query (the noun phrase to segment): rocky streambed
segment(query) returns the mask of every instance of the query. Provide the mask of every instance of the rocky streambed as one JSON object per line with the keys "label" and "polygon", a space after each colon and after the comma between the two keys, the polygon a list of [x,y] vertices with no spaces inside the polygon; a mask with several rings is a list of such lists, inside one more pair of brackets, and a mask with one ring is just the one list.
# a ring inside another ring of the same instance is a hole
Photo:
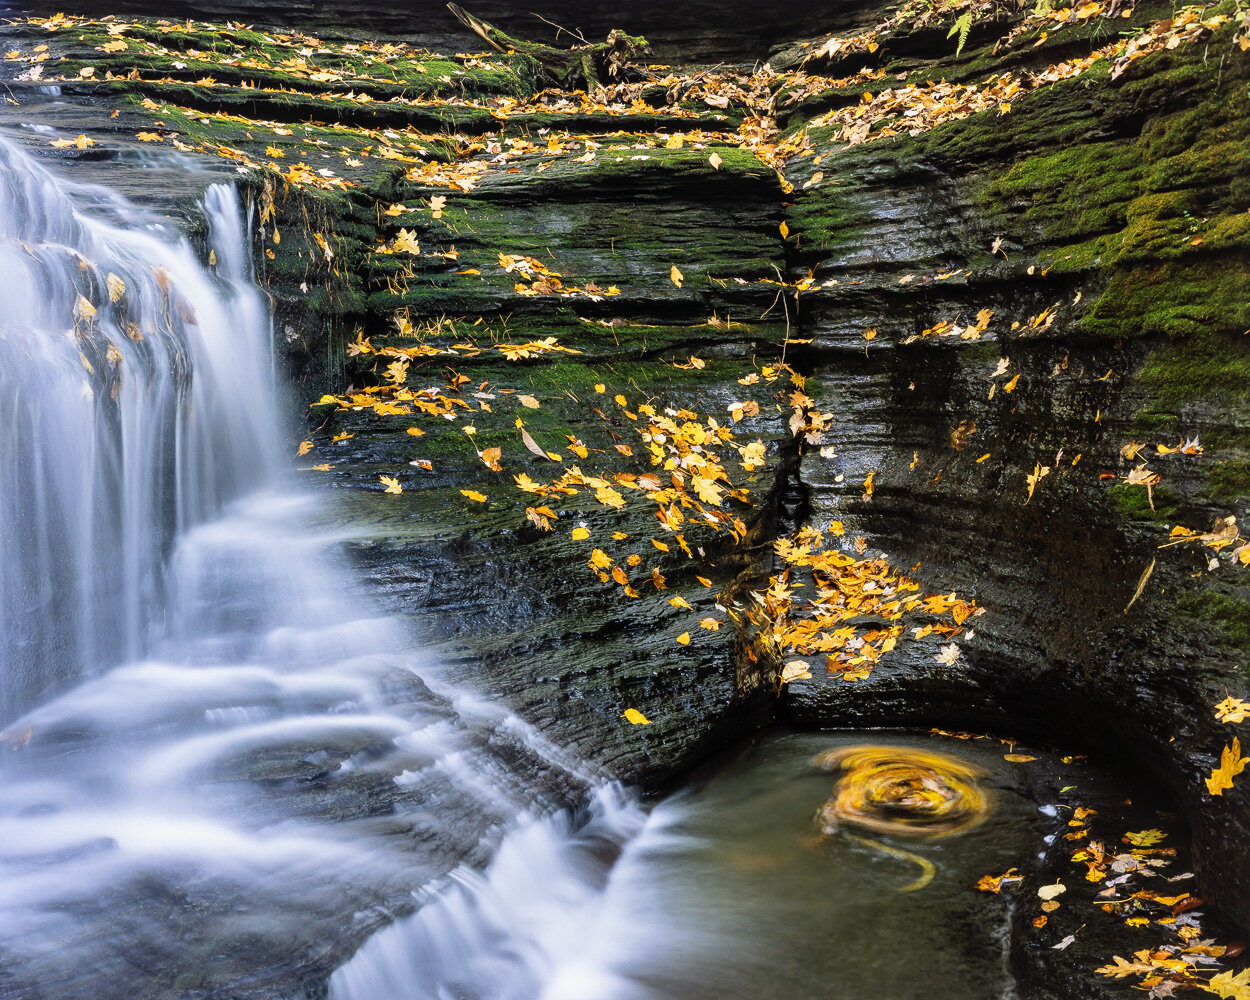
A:
{"label": "rocky streambed", "polygon": [[[330,495],[327,513],[378,603],[404,617],[456,681],[490,694],[601,772],[654,791],[673,787],[711,754],[763,726],[940,728],[1023,740],[1105,762],[1176,810],[1171,836],[1192,841],[1193,892],[1219,909],[1228,940],[1250,926],[1250,806],[1239,780],[1215,795],[1208,780],[1245,726],[1247,628],[1248,302],[1247,24],[1234,4],[1185,9],[1145,3],[1032,8],[881,6],[821,11],[758,54],[709,30],[680,63],[689,28],[646,9],[646,26],[615,10],[620,28],[650,34],[654,52],[581,92],[553,90],[530,55],[490,51],[436,10],[402,19],[385,39],[329,18],[306,36],[295,17],[242,25],[233,11],[81,18],[40,12],[4,25],[5,130],[84,173],[141,188],[150,160],[174,157],[234,174],[253,197],[257,263],[276,310],[276,333],[306,423],[290,435],[307,489]],[[1120,838],[1164,823],[1153,814],[1110,816],[1069,827],[1083,800],[1067,792],[1045,858],[1017,885],[1012,950],[1028,996],[1116,996],[1169,971],[1163,964],[1120,979],[1092,973],[1114,956],[1191,940],[1175,903],[1094,915],[1115,929],[1088,956],[1053,945],[1098,934],[1073,905],[1036,927],[1038,886],[1072,877],[1072,856],[1088,843],[1151,851]]]}

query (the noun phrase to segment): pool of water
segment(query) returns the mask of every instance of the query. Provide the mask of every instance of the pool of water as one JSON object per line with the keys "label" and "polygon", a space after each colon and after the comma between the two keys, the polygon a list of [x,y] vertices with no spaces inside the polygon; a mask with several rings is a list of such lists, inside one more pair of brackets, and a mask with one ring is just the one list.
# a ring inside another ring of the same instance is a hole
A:
{"label": "pool of water", "polygon": [[[1007,913],[997,899],[974,890],[977,878],[1021,864],[1040,848],[1048,818],[1030,795],[1019,764],[1007,762],[997,741],[971,743],[935,736],[893,733],[779,734],[766,736],[721,762],[699,785],[660,804],[617,866],[605,896],[614,940],[601,942],[600,961],[630,988],[621,995],[692,1000],[864,1000],[961,1000],[1014,996],[1006,965]],[[948,753],[983,769],[992,812],[983,823],[964,833],[929,842],[873,834],[880,847],[845,832],[823,835],[816,817],[837,776],[809,764],[814,755],[834,747],[866,742]],[[907,851],[933,863],[933,881],[918,891],[900,891],[916,881],[922,866],[882,848]]]}
{"label": "pool of water", "polygon": [[[975,890],[977,879],[1020,865],[1042,849],[1055,820],[1045,792],[1033,793],[1031,773],[1045,767],[1044,755],[1033,769],[1003,759],[1009,749],[995,740],[963,741],[925,734],[773,732],[723,756],[686,789],[645,812],[633,803],[602,801],[586,824],[574,830],[552,817],[511,833],[486,873],[467,873],[415,915],[377,934],[332,980],[331,1000],[853,1000],[991,1000],[1016,996],[1007,963],[1008,913],[1002,899]],[[948,754],[978,769],[990,809],[984,821],[967,831],[931,841],[844,829],[826,835],[817,816],[839,776],[812,765],[813,756],[833,748],[866,744]],[[913,888],[926,871],[933,875],[922,888]]]}

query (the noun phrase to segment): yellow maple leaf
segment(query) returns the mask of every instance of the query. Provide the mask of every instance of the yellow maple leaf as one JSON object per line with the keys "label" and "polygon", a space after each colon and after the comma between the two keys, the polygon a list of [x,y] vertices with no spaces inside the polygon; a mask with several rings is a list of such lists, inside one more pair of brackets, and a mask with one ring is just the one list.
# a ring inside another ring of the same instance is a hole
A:
{"label": "yellow maple leaf", "polygon": [[312,440],[305,440],[300,443],[297,450],[297,455],[302,456],[306,454],[314,448]]}
{"label": "yellow maple leaf", "polygon": [[592,552],[588,563],[591,567],[597,569],[606,569],[612,565],[613,561],[609,556],[600,549],[596,548]]}
{"label": "yellow maple leaf", "polygon": [[675,596],[668,601],[671,605],[675,607],[693,611],[692,606],[680,596]]}
{"label": "yellow maple leaf", "polygon": [[1225,790],[1233,787],[1233,778],[1244,770],[1250,759],[1242,756],[1241,746],[1238,738],[1234,737],[1230,746],[1224,748],[1222,752],[1219,766],[1214,769],[1210,777],[1206,779],[1206,785],[1211,795],[1222,795]]}
{"label": "yellow maple leaf", "polygon": [[1250,967],[1235,975],[1230,971],[1224,971],[1214,976],[1205,987],[1208,991],[1217,994],[1226,1000],[1250,1000]]}
{"label": "yellow maple leaf", "polygon": [[1243,722],[1250,716],[1250,702],[1229,695],[1226,699],[1215,706],[1216,718],[1220,722],[1236,724]]}
{"label": "yellow maple leaf", "polygon": [[471,500],[477,502],[486,502],[486,496],[477,491],[460,489],[462,495]]}
{"label": "yellow maple leaf", "polygon": [[633,708],[627,708],[622,717],[626,718],[631,724],[650,724],[650,721],[640,712]]}
{"label": "yellow maple leaf", "polygon": [[1155,971],[1154,966],[1146,962],[1142,961],[1131,963],[1119,956],[1114,956],[1114,965],[1108,965],[1094,970],[1099,974],[1110,977],[1120,978],[1129,975],[1147,975]]}
{"label": "yellow maple leaf", "polygon": [[1167,834],[1157,829],[1149,829],[1140,831],[1126,833],[1123,839],[1127,842],[1137,847],[1151,847],[1165,839]]}

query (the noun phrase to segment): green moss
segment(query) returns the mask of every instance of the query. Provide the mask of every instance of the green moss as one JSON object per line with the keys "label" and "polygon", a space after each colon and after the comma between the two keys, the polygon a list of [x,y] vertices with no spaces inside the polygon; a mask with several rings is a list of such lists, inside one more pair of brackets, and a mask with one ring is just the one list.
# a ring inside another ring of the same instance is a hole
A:
{"label": "green moss", "polygon": [[1150,335],[1162,335],[1173,338],[1206,334],[1212,332],[1227,334],[1239,333],[1250,327],[1250,297],[1245,292],[1250,286],[1250,267],[1244,255],[1140,264],[1114,268],[1103,293],[1083,321],[1083,327],[1089,333],[1121,339]]}
{"label": "green moss", "polygon": [[1217,500],[1243,502],[1250,498],[1250,460],[1230,460],[1221,462],[1212,468],[1208,477],[1208,481],[1212,497]]}
{"label": "green moss", "polygon": [[1150,394],[1149,412],[1174,414],[1184,405],[1201,399],[1219,403],[1244,402],[1250,381],[1250,339],[1240,333],[1231,336],[1204,329],[1181,342],[1161,347],[1149,355],[1138,376],[1139,382]]}
{"label": "green moss", "polygon": [[[1109,489],[1108,495],[1111,503],[1126,521],[1158,523],[1174,523],[1182,508],[1180,498],[1169,488],[1163,484],[1154,487],[1151,495],[1144,486],[1119,483]],[[1152,510],[1150,505],[1152,498],[1154,506]]]}
{"label": "green moss", "polygon": [[1219,627],[1226,641],[1242,649],[1250,649],[1250,603],[1239,597],[1235,597],[1210,589],[1186,593],[1176,601],[1175,610],[1180,615]]}

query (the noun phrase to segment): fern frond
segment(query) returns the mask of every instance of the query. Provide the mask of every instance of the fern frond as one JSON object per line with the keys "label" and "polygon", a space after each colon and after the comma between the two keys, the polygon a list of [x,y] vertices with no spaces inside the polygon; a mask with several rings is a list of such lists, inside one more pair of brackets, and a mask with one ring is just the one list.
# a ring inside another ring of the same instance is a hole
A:
{"label": "fern frond", "polygon": [[946,37],[949,38],[958,33],[959,37],[956,52],[956,56],[958,56],[965,44],[972,25],[973,14],[971,10],[968,10],[955,21]]}

